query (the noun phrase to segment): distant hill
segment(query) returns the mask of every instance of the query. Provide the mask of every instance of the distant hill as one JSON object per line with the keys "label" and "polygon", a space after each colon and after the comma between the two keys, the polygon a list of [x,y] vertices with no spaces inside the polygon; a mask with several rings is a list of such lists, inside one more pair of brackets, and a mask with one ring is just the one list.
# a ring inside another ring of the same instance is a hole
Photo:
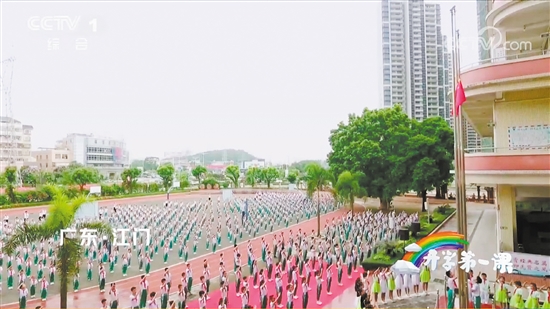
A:
{"label": "distant hill", "polygon": [[223,149],[221,150],[216,150],[203,152],[187,156],[188,160],[195,160],[204,161],[205,164],[209,164],[215,161],[223,161],[224,159],[228,161],[232,161],[235,163],[246,161],[250,161],[258,158],[251,154],[243,150],[227,149]]}

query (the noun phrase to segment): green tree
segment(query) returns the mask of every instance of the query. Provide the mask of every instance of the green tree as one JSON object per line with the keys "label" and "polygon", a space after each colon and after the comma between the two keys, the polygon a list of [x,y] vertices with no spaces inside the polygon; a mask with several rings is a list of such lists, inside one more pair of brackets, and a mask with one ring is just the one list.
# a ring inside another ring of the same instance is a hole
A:
{"label": "green tree", "polygon": [[175,170],[173,165],[169,163],[165,163],[167,164],[160,165],[157,170],[158,176],[162,179],[163,185],[166,190],[169,190],[173,184],[173,182]]}
{"label": "green tree", "polygon": [[274,180],[276,180],[279,175],[279,174],[278,170],[274,167],[268,167],[260,170],[260,178],[262,182],[263,182],[267,185],[268,189],[271,188],[271,185]]}
{"label": "green tree", "polygon": [[322,162],[317,160],[304,160],[296,162],[295,162],[290,165],[290,167],[291,169],[299,171],[299,173],[305,173],[308,165],[316,163],[321,165],[322,167]]}
{"label": "green tree", "polygon": [[79,208],[88,201],[83,195],[74,199],[70,199],[60,191],[60,188],[51,186],[50,189],[53,193],[53,197],[48,212],[45,223],[41,224],[24,224],[17,227],[13,233],[8,238],[4,245],[3,249],[6,254],[11,255],[19,248],[30,244],[48,240],[56,234],[63,238],[62,245],[57,246],[57,254],[56,267],[60,281],[60,303],[59,308],[67,308],[67,299],[69,279],[72,279],[79,271],[78,263],[83,255],[83,250],[78,235],[68,235],[65,233],[59,235],[61,230],[65,230],[74,227],[78,231],[85,229],[94,229],[99,238],[105,236],[112,240],[113,234],[113,230],[109,225],[101,221],[91,222],[79,222],[75,224],[75,215]]}
{"label": "green tree", "polygon": [[328,161],[331,168],[335,173],[339,174],[347,170],[353,173],[361,172],[369,177],[364,177],[359,183],[370,196],[380,199],[380,209],[387,209],[393,197],[410,189],[410,177],[407,166],[407,142],[411,134],[411,122],[407,115],[403,112],[401,106],[397,105],[391,108],[381,109],[372,111],[365,109],[361,115],[350,115],[347,124],[340,123],[337,129],[331,131],[331,135],[329,139],[332,149],[328,156]]}
{"label": "green tree", "polygon": [[155,161],[146,160],[143,164],[143,170],[146,171],[153,170],[157,170],[159,166]]}
{"label": "green tree", "polygon": [[297,180],[298,176],[298,173],[294,171],[289,171],[287,178],[287,180],[288,180],[290,184],[295,184]]}
{"label": "green tree", "polygon": [[24,185],[32,186],[36,186],[38,178],[38,171],[35,169],[31,168],[28,166],[22,166],[20,170],[20,174],[22,183]]}
{"label": "green tree", "polygon": [[121,174],[122,183],[124,187],[126,187],[129,193],[132,193],[134,188],[135,188],[137,182],[137,178],[141,175],[141,170],[135,167],[125,169]]}
{"label": "green tree", "polygon": [[39,185],[52,184],[56,182],[55,175],[54,173],[47,171],[40,170],[37,174],[37,185]]}
{"label": "green tree", "polygon": [[144,160],[133,160],[130,164],[130,168],[143,168],[145,171],[144,164],[145,166],[144,161]]}
{"label": "green tree", "polygon": [[192,171],[192,175],[197,179],[199,186],[199,188],[201,184],[203,179],[207,172],[207,170],[204,166],[200,165],[197,165]]}
{"label": "green tree", "polygon": [[334,190],[335,188],[336,193],[343,198],[345,202],[349,203],[351,208],[352,214],[354,213],[354,205],[355,197],[362,195],[361,189],[359,182],[365,175],[358,173],[352,173],[348,171],[344,171],[339,175]]}
{"label": "green tree", "polygon": [[12,166],[5,168],[4,176],[6,180],[6,194],[8,197],[11,203],[16,203],[15,187],[17,180],[17,168],[13,166]]}
{"label": "green tree", "polygon": [[225,171],[225,175],[232,183],[234,188],[239,188],[240,170],[238,166],[234,165],[230,165],[229,167],[228,165]]}
{"label": "green tree", "polygon": [[422,196],[422,211],[426,211],[427,192],[440,187],[451,181],[451,173],[453,157],[454,138],[452,130],[444,119],[440,117],[432,117],[420,122],[413,121],[412,132],[412,136],[407,143],[407,167],[410,169],[408,174],[412,176],[411,183],[411,188],[417,192]]}
{"label": "green tree", "polygon": [[180,183],[180,188],[183,189],[187,188],[190,186],[189,175],[187,172],[182,172],[178,174],[178,179]]}
{"label": "green tree", "polygon": [[66,170],[66,183],[71,184],[78,185],[80,191],[83,191],[86,184],[90,184],[99,182],[99,174],[97,170],[89,167],[77,167],[75,168]]}
{"label": "green tree", "polygon": [[320,208],[320,192],[333,181],[332,175],[327,169],[323,168],[320,164],[316,163],[312,163],[306,167],[307,194],[311,199],[316,191],[317,193],[317,235],[319,238],[321,229]]}
{"label": "green tree", "polygon": [[255,167],[251,167],[246,171],[245,180],[246,183],[254,188],[260,179],[261,175],[261,171],[259,168]]}

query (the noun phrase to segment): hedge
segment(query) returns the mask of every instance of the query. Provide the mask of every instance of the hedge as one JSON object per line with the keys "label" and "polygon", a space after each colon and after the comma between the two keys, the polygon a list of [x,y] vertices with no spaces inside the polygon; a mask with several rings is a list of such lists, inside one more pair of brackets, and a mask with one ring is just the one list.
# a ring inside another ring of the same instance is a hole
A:
{"label": "hedge", "polygon": [[[32,190],[20,192],[15,191],[15,203],[11,203],[7,195],[3,194],[0,195],[0,207],[3,208],[17,207],[43,205],[52,200],[53,194],[48,186]],[[116,184],[110,185],[101,185],[101,194],[100,199],[106,198],[125,197],[134,197],[160,194],[164,194],[167,192],[161,190],[162,189],[158,184],[154,183],[149,185],[137,184],[130,194],[126,188]],[[61,189],[70,199],[81,194],[87,195],[90,191],[88,190],[79,191],[78,187],[61,187]],[[177,189],[171,192],[181,192],[183,189]]]}

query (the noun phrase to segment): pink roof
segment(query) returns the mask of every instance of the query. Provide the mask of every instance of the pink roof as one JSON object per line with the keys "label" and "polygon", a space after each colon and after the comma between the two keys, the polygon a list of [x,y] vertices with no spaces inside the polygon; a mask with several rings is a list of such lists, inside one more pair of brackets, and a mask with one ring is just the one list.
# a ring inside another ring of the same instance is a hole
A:
{"label": "pink roof", "polygon": [[209,165],[208,164],[207,169],[212,170],[223,170],[228,166],[224,165]]}

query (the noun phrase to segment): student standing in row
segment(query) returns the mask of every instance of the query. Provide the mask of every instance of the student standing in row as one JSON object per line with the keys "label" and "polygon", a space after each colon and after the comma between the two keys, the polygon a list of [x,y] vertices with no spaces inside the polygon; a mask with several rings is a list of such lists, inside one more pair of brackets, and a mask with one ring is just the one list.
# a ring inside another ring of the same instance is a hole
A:
{"label": "student standing in row", "polygon": [[116,288],[116,284],[115,283],[111,283],[111,288],[109,292],[110,300],[110,308],[113,309],[117,309],[118,307],[119,301],[119,297],[118,292]]}
{"label": "student standing in row", "polygon": [[136,287],[132,287],[131,290],[130,299],[131,309],[138,309],[140,308],[139,301],[139,295],[138,295]]}

